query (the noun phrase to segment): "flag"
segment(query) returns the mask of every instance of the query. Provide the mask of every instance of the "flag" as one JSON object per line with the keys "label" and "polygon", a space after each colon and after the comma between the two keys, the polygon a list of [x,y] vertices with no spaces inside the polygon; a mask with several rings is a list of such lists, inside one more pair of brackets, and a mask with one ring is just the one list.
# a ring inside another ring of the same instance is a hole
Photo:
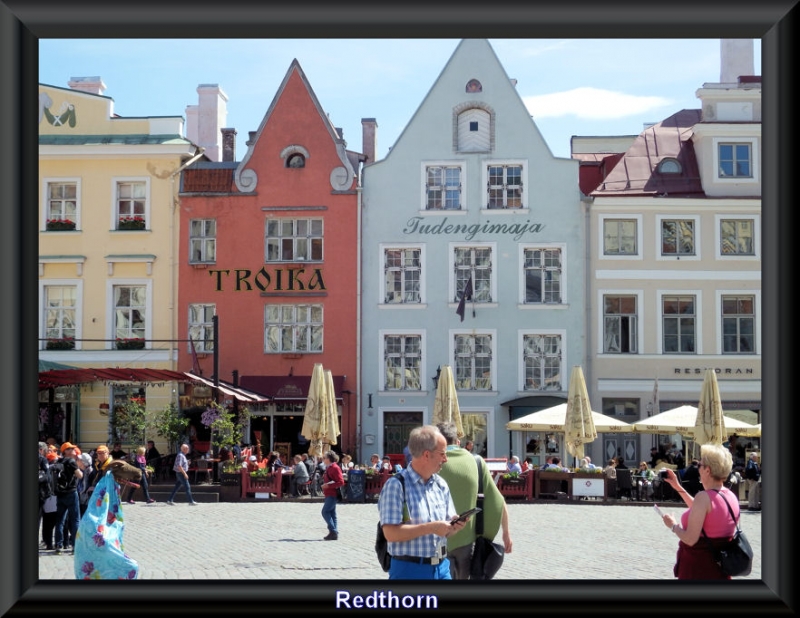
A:
{"label": "flag", "polygon": [[197,356],[196,349],[194,344],[194,340],[190,337],[190,341],[192,357],[193,365],[193,372],[197,375],[202,376],[202,370],[200,366],[198,357]]}
{"label": "flag", "polygon": [[472,300],[473,292],[473,288],[472,279],[471,275],[467,282],[464,289],[456,311],[460,318],[463,323],[464,317],[466,300]]}

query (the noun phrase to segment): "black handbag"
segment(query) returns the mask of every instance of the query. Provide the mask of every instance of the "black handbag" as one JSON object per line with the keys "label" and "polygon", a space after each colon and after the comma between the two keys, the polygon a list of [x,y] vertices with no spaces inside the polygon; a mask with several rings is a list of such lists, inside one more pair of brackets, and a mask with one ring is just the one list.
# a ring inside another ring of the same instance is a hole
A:
{"label": "black handbag", "polygon": [[[483,510],[476,513],[475,528],[476,538],[474,543],[470,566],[470,579],[491,580],[502,566],[504,558],[504,546],[495,542],[491,539],[483,536]],[[476,506],[483,509],[483,471],[480,457],[475,456],[478,469],[478,492]]]}
{"label": "black handbag", "polygon": [[[391,556],[388,551],[388,542],[383,531],[380,520],[377,524],[377,528],[375,544],[375,551],[381,566],[384,572],[388,572],[390,570],[391,562]],[[396,474],[395,476],[400,482],[403,489],[404,503],[405,505],[405,499],[404,478],[403,474]]]}
{"label": "black handbag", "polygon": [[[714,548],[714,558],[723,573],[728,576],[746,576],[750,574],[752,566],[753,555],[753,551],[749,542],[743,531],[740,529],[738,520],[734,517],[731,506],[723,495],[723,497],[730,514],[736,525],[736,532],[731,540],[723,546]],[[704,530],[702,535],[706,536]],[[719,494],[719,490],[715,490]]]}

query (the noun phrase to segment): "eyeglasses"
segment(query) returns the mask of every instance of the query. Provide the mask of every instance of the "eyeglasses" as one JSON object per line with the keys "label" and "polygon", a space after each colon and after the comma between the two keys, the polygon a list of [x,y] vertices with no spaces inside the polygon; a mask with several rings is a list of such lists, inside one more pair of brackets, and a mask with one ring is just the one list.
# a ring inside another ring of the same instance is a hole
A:
{"label": "eyeglasses", "polygon": [[428,451],[429,453],[434,454],[445,455],[446,457],[447,452],[445,451]]}

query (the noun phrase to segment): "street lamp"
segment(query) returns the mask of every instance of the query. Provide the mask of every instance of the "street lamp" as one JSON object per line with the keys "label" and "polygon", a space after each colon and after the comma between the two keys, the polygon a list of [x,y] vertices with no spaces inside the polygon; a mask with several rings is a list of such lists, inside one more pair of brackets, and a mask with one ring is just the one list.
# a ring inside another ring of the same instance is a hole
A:
{"label": "street lamp", "polygon": [[441,370],[441,366],[438,366],[437,369],[435,376],[431,377],[434,384],[434,389],[435,391],[438,387],[438,383],[440,376]]}

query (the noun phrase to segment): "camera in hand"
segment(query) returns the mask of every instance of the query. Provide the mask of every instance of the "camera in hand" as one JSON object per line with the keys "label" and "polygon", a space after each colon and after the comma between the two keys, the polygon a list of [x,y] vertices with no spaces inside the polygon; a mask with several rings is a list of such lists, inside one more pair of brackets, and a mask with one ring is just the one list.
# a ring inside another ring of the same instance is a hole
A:
{"label": "camera in hand", "polygon": [[659,473],[660,478],[665,479],[669,478],[668,477],[668,470],[664,469],[662,469]]}

